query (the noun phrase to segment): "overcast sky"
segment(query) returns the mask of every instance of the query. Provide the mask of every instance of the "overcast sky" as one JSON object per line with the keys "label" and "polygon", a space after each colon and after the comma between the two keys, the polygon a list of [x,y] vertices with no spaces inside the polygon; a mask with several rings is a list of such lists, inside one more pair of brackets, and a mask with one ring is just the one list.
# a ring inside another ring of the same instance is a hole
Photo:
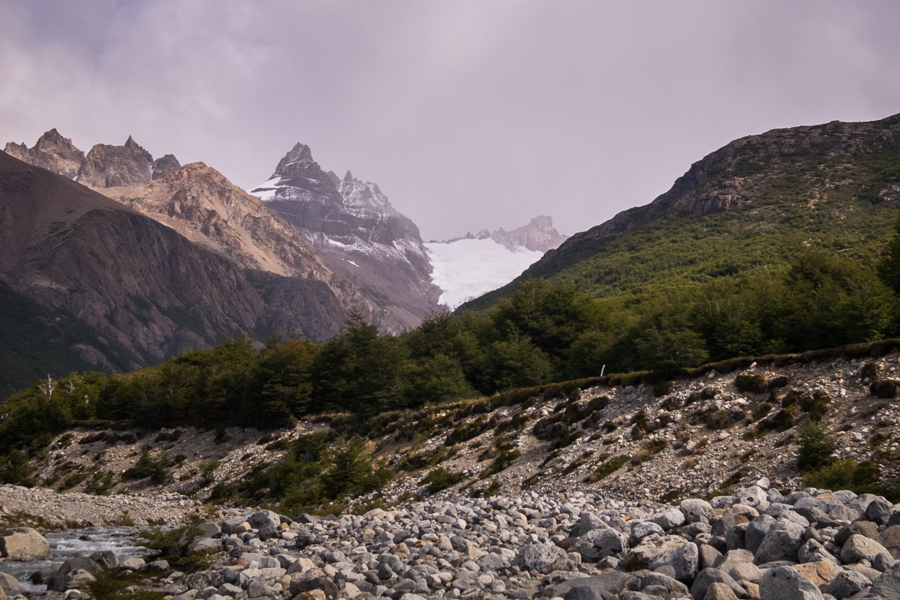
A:
{"label": "overcast sky", "polygon": [[735,138],[775,128],[840,120],[874,120],[900,112],[900,2],[760,1],[753,2],[425,0],[254,0],[250,2],[215,0],[0,0],[0,141],[33,142],[52,126],[86,152],[95,143],[123,144],[129,134],[155,157],[172,152],[183,163],[203,161],[245,189],[265,181],[294,142],[307,143],[321,167],[378,183],[395,207],[418,223],[424,239],[443,239],[483,228],[515,228],[540,213],[553,216],[558,229],[568,235],[589,228],[630,207],[650,202],[696,161]]}

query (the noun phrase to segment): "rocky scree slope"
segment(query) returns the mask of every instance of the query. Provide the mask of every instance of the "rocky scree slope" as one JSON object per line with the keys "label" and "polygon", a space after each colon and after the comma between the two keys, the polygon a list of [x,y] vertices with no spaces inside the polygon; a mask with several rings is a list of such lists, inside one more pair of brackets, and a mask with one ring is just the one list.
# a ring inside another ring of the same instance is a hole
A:
{"label": "rocky scree slope", "polygon": [[[77,429],[57,437],[33,463],[37,484],[64,491],[85,491],[101,477],[109,477],[104,492],[124,493],[150,489],[188,494],[199,500],[207,499],[216,483],[238,488],[260,470],[278,463],[297,437],[319,431],[330,432],[337,448],[346,435],[363,435],[369,439],[367,450],[377,466],[392,468],[397,474],[383,489],[355,500],[360,506],[377,500],[389,504],[434,493],[440,497],[512,495],[531,490],[550,495],[574,489],[592,490],[614,499],[672,500],[687,496],[710,496],[768,475],[779,489],[800,489],[804,486],[796,461],[800,431],[814,419],[837,440],[835,459],[872,460],[880,471],[880,483],[890,489],[900,476],[900,403],[873,395],[871,387],[877,381],[880,395],[896,388],[900,359],[896,353],[875,360],[831,359],[816,363],[758,364],[730,372],[706,371],[694,378],[678,379],[661,395],[648,384],[630,385],[618,378],[576,382],[406,413],[390,413],[363,422],[348,416],[325,416],[302,419],[294,429],[265,434],[251,430],[228,430],[226,442],[214,432],[183,428],[159,432]],[[174,464],[164,484],[156,487],[148,479],[122,482],[119,475],[136,464],[145,445],[154,453],[166,452]],[[267,498],[265,491],[245,488],[244,501],[258,502]],[[202,463],[215,460],[214,468],[205,472]],[[445,485],[433,486],[435,470]]]}
{"label": "rocky scree slope", "polygon": [[398,317],[406,327],[416,326],[428,313],[439,309],[437,302],[440,290],[430,282],[431,266],[417,227],[413,222],[395,209],[375,183],[358,181],[349,171],[342,180],[332,172],[326,172],[314,161],[309,146],[297,144],[280,162],[268,181],[250,191],[264,201],[269,208],[298,229],[314,246],[324,261],[332,270],[345,276],[382,307]]}
{"label": "rocky scree slope", "polygon": [[[870,258],[888,237],[900,205],[900,114],[879,121],[855,123],[835,122],[820,125],[778,129],[736,140],[698,161],[663,194],[645,206],[631,208],[586,231],[575,234],[525,272],[522,277],[565,277],[584,290],[603,295],[622,293],[645,286],[684,285],[783,264],[800,246],[811,245]],[[515,282],[470,304],[474,308],[484,308],[515,291]]]}

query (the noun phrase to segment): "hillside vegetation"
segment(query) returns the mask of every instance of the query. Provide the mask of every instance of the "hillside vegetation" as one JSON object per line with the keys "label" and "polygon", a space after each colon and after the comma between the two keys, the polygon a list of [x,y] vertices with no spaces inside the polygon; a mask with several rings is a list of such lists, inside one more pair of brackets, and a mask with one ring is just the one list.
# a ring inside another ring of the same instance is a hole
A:
{"label": "hillside vegetation", "polygon": [[736,140],[699,161],[666,192],[650,204],[622,212],[609,221],[574,236],[526,271],[520,279],[463,307],[481,310],[494,305],[501,298],[510,297],[521,282],[530,277],[565,281],[595,297],[607,299],[613,307],[685,290],[697,290],[710,281],[728,282],[755,274],[761,277],[784,270],[801,249],[808,247],[866,262],[877,259],[900,207],[900,115],[869,123],[832,122],[824,125],[777,130]]}

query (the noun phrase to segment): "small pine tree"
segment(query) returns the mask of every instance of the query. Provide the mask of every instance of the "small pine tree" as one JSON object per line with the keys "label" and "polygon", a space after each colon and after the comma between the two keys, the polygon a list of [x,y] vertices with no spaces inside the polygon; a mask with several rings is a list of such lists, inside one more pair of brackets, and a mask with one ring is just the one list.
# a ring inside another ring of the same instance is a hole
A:
{"label": "small pine tree", "polygon": [[834,460],[831,455],[835,449],[835,440],[820,427],[816,425],[809,425],[800,433],[799,442],[798,467],[804,471],[811,471],[831,464]]}

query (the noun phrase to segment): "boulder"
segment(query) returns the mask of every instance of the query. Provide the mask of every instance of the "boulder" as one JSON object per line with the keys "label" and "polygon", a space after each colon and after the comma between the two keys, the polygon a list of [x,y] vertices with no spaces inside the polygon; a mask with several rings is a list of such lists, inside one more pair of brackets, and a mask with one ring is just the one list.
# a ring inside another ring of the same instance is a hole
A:
{"label": "boulder", "polygon": [[781,520],[774,523],[767,532],[755,554],[754,563],[759,564],[770,562],[784,560],[796,562],[799,549],[803,542],[804,527],[791,521]]}
{"label": "boulder", "polygon": [[[853,571],[843,570],[834,578],[825,591],[833,596],[838,600],[842,600],[869,588],[873,584],[870,580],[860,573]],[[870,507],[876,503],[873,502]]]}
{"label": "boulder", "polygon": [[703,600],[738,600],[734,592],[730,587],[723,583],[717,582],[713,582],[707,590]]}
{"label": "boulder", "polygon": [[[76,571],[81,571],[94,574],[102,571],[101,565],[90,558],[76,556],[65,561],[48,581],[47,584],[48,590],[62,592],[80,586],[73,584],[71,574]],[[79,575],[78,578],[83,579],[84,575]]]}
{"label": "boulder", "polygon": [[542,573],[548,573],[552,571],[566,569],[567,553],[562,549],[556,546],[545,544],[532,544],[524,547],[519,551],[513,561],[514,565],[522,569]]}
{"label": "boulder", "polygon": [[21,560],[32,560],[36,558],[43,558],[50,557],[50,550],[49,543],[39,532],[32,528],[16,528],[3,531],[0,535],[0,557]]}
{"label": "boulder", "polygon": [[667,531],[680,526],[685,523],[685,516],[680,509],[671,508],[657,513],[650,516],[647,520],[655,523]]}
{"label": "boulder", "polygon": [[631,571],[649,568],[651,560],[657,555],[664,551],[680,547],[688,543],[682,536],[661,536],[658,534],[652,534],[641,540],[639,544],[627,552],[622,558],[625,569]]}
{"label": "boulder", "polygon": [[[542,596],[549,597],[563,597],[569,600],[589,600],[602,597],[602,594],[617,595],[622,592],[629,577],[627,573],[614,570],[607,570],[598,575],[589,577],[569,580],[547,588],[542,592]],[[579,589],[578,593],[573,591]],[[572,597],[568,596],[572,592]]]}
{"label": "boulder", "polygon": [[747,590],[739,584],[731,577],[726,573],[718,569],[712,568],[708,568],[700,571],[690,590],[693,600],[703,600],[709,587],[714,583],[721,583],[727,585],[734,593],[739,598],[747,598]]}
{"label": "boulder", "polygon": [[685,583],[695,579],[699,570],[699,550],[696,544],[691,543],[687,543],[663,551],[653,557],[650,563],[650,569],[655,571],[665,566],[672,567],[674,574],[674,578]]}
{"label": "boulder", "polygon": [[859,562],[859,561],[881,553],[889,553],[886,548],[876,541],[858,534],[852,534],[844,544],[841,550],[841,560],[846,564]]}
{"label": "boulder", "polygon": [[837,576],[838,572],[837,568],[829,562],[823,561],[818,561],[795,565],[795,569],[815,585],[822,591],[825,591],[833,579]]}
{"label": "boulder", "polygon": [[684,516],[687,523],[706,522],[710,522],[714,520],[716,516],[715,512],[711,505],[707,501],[700,499],[684,499],[681,503],[679,507]]}
{"label": "boulder", "polygon": [[886,599],[900,598],[900,563],[897,563],[886,571],[873,582],[870,591],[881,596]]}
{"label": "boulder", "polygon": [[10,592],[12,595],[16,595],[21,590],[21,586],[18,580],[13,576],[3,572],[0,572],[0,591]]}
{"label": "boulder", "polygon": [[760,597],[766,600],[825,600],[818,587],[792,567],[786,566],[780,566],[767,570],[764,574],[760,584]]}
{"label": "boulder", "polygon": [[627,544],[628,538],[625,534],[613,529],[595,529],[578,538],[578,542],[572,547],[572,551],[576,552],[581,555],[584,560],[591,561],[595,561],[620,553],[627,548]]}

